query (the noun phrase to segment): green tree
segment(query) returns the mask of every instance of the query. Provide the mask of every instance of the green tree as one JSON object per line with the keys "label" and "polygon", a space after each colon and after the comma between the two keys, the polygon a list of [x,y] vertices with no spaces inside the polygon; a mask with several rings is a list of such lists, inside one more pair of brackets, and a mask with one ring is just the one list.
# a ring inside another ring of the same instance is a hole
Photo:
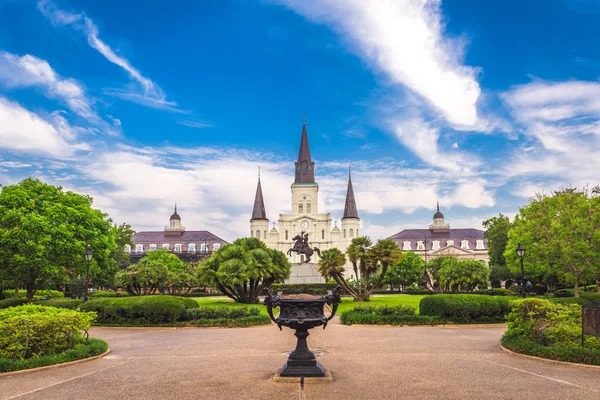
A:
{"label": "green tree", "polygon": [[401,287],[409,286],[419,282],[423,278],[424,266],[425,262],[420,256],[410,250],[409,252],[404,253],[400,261],[389,266],[388,270],[384,278],[383,283],[392,286]]}
{"label": "green tree", "polygon": [[487,287],[489,277],[490,269],[481,261],[469,259],[459,260],[452,258],[447,258],[442,264],[439,274],[439,280],[440,286],[445,286],[447,289],[460,292],[465,291],[470,292],[478,286]]}
{"label": "green tree", "polygon": [[370,250],[372,243],[370,237],[362,236],[352,239],[351,243],[347,249],[346,253],[353,266],[354,271],[357,284],[356,291],[359,294],[365,291],[368,283],[368,279],[364,279],[364,289],[361,290],[359,279],[361,277],[368,277],[372,272],[372,265],[370,262]]}
{"label": "green tree", "polygon": [[573,282],[575,289],[575,296],[579,298],[579,285],[582,274],[587,271],[595,270],[599,264],[600,246],[600,205],[598,197],[590,196],[587,190],[580,190],[576,188],[567,188],[548,195],[538,194],[530,199],[529,203],[520,209],[509,232],[505,256],[509,267],[513,273],[520,273],[520,262],[514,250],[520,242],[526,249],[524,261],[526,278],[542,275],[551,275],[560,276],[564,274]]}
{"label": "green tree", "polygon": [[113,227],[115,238],[116,245],[114,253],[114,257],[116,262],[118,266],[123,267],[130,265],[130,256],[125,250],[126,245],[129,245],[131,249],[134,245],[132,240],[132,236],[136,233],[135,232],[128,223],[124,223],[117,226],[116,223]]}
{"label": "green tree", "polygon": [[344,267],[346,260],[344,253],[336,248],[332,248],[323,251],[318,262],[320,275],[327,279],[331,278],[337,282],[344,290],[347,293],[353,296],[356,302],[361,300],[358,294],[348,283],[344,277]]}
{"label": "green tree", "polygon": [[59,285],[67,280],[66,270],[85,277],[86,262],[83,256],[89,243],[94,253],[94,258],[91,264],[91,278],[99,276],[105,271],[114,268],[115,262],[112,256],[115,246],[115,240],[111,223],[106,214],[92,208],[93,201],[91,197],[74,193],[42,182],[36,179],[28,178],[17,184],[3,187],[0,193],[0,246],[4,255],[5,267],[14,278],[17,286],[21,283],[27,290],[27,299],[31,301],[37,289],[50,280]]}
{"label": "green tree", "polygon": [[485,229],[484,238],[488,240],[488,245],[489,265],[491,269],[490,274],[490,279],[493,286],[498,286],[501,281],[505,281],[513,278],[512,272],[508,269],[504,255],[508,239],[508,232],[510,228],[510,221],[508,217],[500,213],[497,217],[493,217],[484,221],[483,225]]}
{"label": "green tree", "polygon": [[[381,284],[387,273],[389,266],[400,262],[403,256],[402,252],[395,241],[392,239],[381,239],[371,248],[370,255],[371,265],[381,270],[376,281],[364,295],[367,299],[370,297],[374,290],[380,287]],[[371,272],[364,276],[366,281],[373,273]],[[373,267],[370,271],[374,271]]]}
{"label": "green tree", "polygon": [[200,263],[197,270],[197,274],[201,283],[208,286],[217,288],[227,296],[241,303],[258,303],[258,297],[265,288],[276,282],[281,282],[289,277],[291,266],[284,252],[267,248],[258,238],[242,238],[223,246],[209,257]]}

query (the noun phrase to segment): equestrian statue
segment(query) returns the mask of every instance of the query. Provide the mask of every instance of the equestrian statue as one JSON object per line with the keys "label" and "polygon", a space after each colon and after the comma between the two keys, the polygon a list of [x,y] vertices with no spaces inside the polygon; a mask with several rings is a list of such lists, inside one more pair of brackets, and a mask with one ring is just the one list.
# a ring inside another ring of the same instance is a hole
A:
{"label": "equestrian statue", "polygon": [[306,233],[303,230],[300,234],[295,236],[292,240],[295,242],[293,247],[287,251],[287,255],[290,256],[292,252],[296,252],[296,253],[305,255],[306,259],[302,262],[309,263],[312,255],[316,252],[320,257],[321,255],[320,249],[316,247],[311,248],[308,243],[308,233]]}

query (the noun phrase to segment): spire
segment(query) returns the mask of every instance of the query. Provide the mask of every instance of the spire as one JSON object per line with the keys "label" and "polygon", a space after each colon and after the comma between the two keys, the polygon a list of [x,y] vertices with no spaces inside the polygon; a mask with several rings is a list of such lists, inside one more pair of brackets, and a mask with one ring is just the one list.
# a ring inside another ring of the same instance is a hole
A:
{"label": "spire", "polygon": [[311,158],[306,127],[306,121],[304,121],[303,126],[302,132],[299,152],[297,161],[295,164],[296,173],[295,174],[295,182],[293,182],[297,184],[302,183],[315,183],[314,172],[314,163]]}
{"label": "spire", "polygon": [[257,188],[255,198],[251,221],[256,220],[267,220],[264,203],[261,185],[260,176],[260,172],[259,174]]}
{"label": "spire", "polygon": [[345,206],[344,212],[343,219],[348,218],[359,218],[358,215],[352,184],[350,166],[349,168],[349,175]]}
{"label": "spire", "polygon": [[177,205],[175,202],[174,213],[171,215],[170,220],[181,220],[181,219],[177,212]]}
{"label": "spire", "polygon": [[440,212],[439,204],[439,200],[437,203],[437,211],[434,215],[434,219],[440,219],[438,218],[444,219],[444,215]]}

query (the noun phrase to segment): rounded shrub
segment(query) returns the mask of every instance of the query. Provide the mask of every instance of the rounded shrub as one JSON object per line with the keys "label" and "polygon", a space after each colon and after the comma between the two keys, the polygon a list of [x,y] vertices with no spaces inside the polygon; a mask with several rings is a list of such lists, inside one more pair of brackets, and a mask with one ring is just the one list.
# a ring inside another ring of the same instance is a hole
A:
{"label": "rounded shrub", "polygon": [[22,305],[27,303],[27,299],[23,298],[8,298],[0,301],[0,309],[3,309],[16,306]]}
{"label": "rounded shrub", "polygon": [[87,311],[93,311],[97,313],[97,321],[101,324],[132,325],[144,325],[168,323],[185,320],[187,316],[187,310],[199,307],[198,303],[192,299],[187,299],[179,297],[165,296],[133,296],[124,298],[103,298],[91,300],[80,305],[80,309]]}
{"label": "rounded shrub", "polygon": [[20,360],[60,353],[85,342],[82,331],[89,329],[95,317],[95,313],[89,313],[31,304],[8,308],[0,311],[0,357],[10,360]]}
{"label": "rounded shrub", "polygon": [[420,303],[420,314],[430,316],[438,316],[442,318],[457,322],[503,322],[507,314],[511,311],[510,302],[510,298],[503,296],[491,296],[452,294],[438,294],[440,295],[428,296],[423,298]]}
{"label": "rounded shrub", "polygon": [[37,304],[48,306],[75,310],[79,309],[79,306],[83,303],[83,299],[60,299],[52,299],[45,301],[40,302]]}

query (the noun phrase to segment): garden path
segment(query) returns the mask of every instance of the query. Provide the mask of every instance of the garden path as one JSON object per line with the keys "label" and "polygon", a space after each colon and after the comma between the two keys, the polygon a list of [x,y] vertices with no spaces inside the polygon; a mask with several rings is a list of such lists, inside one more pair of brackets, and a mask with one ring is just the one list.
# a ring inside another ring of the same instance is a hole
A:
{"label": "garden path", "polygon": [[332,322],[326,330],[312,329],[309,344],[312,349],[327,352],[318,359],[332,371],[333,382],[313,384],[275,383],[269,379],[286,360],[284,352],[294,348],[295,339],[290,330],[280,331],[274,326],[239,329],[157,329],[94,328],[91,335],[107,340],[113,352],[103,358],[79,364],[0,378],[0,399],[65,399],[74,398],[97,399],[300,399],[528,399],[600,399],[600,369],[534,360],[506,353],[499,348],[499,340],[505,328],[501,326],[425,327],[381,327],[347,326]]}

